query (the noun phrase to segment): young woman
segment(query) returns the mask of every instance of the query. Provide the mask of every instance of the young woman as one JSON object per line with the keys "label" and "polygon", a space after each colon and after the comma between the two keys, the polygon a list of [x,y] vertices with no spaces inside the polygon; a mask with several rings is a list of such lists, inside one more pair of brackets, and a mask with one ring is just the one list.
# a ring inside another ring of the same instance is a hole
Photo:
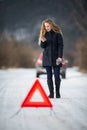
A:
{"label": "young woman", "polygon": [[51,19],[47,19],[43,21],[41,27],[39,39],[39,44],[43,49],[43,67],[47,68],[46,69],[47,75],[47,82],[50,94],[49,93],[49,98],[54,98],[54,87],[52,75],[53,75],[52,72],[52,70],[53,68],[55,81],[56,98],[60,98],[60,81],[61,83],[60,74],[60,68],[62,64],[61,65],[63,53],[63,39],[61,30]]}

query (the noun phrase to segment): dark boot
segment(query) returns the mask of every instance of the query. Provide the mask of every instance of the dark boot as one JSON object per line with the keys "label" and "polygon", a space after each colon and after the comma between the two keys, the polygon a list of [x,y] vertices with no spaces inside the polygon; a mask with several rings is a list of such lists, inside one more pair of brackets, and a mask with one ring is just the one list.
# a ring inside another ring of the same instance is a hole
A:
{"label": "dark boot", "polygon": [[51,80],[47,80],[47,82],[50,94],[48,97],[50,98],[54,98],[54,92],[53,81]]}
{"label": "dark boot", "polygon": [[57,80],[55,81],[56,89],[56,98],[60,98],[61,97],[60,94],[60,84],[61,80]]}

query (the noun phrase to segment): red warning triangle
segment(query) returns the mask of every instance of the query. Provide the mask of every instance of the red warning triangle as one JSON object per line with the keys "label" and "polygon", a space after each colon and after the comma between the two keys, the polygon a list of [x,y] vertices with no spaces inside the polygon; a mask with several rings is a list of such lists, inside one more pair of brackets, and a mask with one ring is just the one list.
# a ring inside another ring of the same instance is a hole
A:
{"label": "red warning triangle", "polygon": [[[37,78],[33,85],[31,89],[23,102],[21,106],[22,107],[50,107],[51,109],[52,105],[50,101],[43,88],[42,87],[42,86],[39,80]],[[37,90],[40,92],[41,96],[43,99],[43,101],[31,101],[31,97],[32,98],[34,94]]]}

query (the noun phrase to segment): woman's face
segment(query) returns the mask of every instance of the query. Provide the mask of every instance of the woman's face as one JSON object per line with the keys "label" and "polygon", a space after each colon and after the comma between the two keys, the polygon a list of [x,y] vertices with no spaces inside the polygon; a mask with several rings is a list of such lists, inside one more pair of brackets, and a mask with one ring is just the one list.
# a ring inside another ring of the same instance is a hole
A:
{"label": "woman's face", "polygon": [[51,29],[51,25],[48,23],[43,24],[45,25],[45,28],[48,33]]}

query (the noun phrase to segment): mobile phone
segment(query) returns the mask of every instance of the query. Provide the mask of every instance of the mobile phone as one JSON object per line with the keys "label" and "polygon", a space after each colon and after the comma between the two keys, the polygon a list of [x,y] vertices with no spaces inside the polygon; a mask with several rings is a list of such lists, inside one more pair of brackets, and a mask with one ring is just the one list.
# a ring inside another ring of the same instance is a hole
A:
{"label": "mobile phone", "polygon": [[58,64],[62,63],[57,60],[59,59],[56,59],[56,65],[60,65]]}

